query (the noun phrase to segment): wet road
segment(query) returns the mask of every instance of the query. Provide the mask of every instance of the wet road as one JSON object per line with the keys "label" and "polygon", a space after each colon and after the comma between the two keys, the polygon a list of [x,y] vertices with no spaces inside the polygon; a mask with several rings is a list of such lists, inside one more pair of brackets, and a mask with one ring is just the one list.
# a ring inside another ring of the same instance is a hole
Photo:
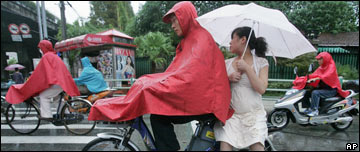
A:
{"label": "wet road", "polygon": [[[279,131],[273,132],[269,134],[270,138],[273,143],[276,150],[283,151],[346,151],[346,143],[354,143],[359,144],[359,115],[353,117],[353,121],[351,126],[347,130],[343,131],[337,131],[329,125],[309,126],[303,126],[293,123],[290,121],[287,127]],[[268,114],[273,108],[274,101],[264,101],[264,105]],[[356,151],[360,150],[357,146]],[[359,107],[356,108],[359,109]]]}
{"label": "wet road", "polygon": [[[288,126],[282,130],[274,132],[269,134],[271,140],[277,150],[296,151],[346,151],[346,143],[355,143],[359,144],[359,116],[354,116],[353,125],[345,131],[340,132],[333,129],[330,125],[310,126],[304,127],[290,122]],[[37,131],[29,135],[20,135],[11,130],[7,124],[1,124],[1,151],[30,151],[34,150],[39,151],[77,151],[82,149],[87,143],[95,138],[97,133],[106,132],[116,132],[116,128],[108,128],[96,127],[92,132],[87,135],[77,136],[67,132],[63,126],[55,127],[54,125],[45,123],[41,125]],[[181,151],[185,148],[189,142],[192,134],[192,123],[187,123],[189,124],[175,125],[176,134],[181,146]],[[139,146],[141,150],[146,150],[138,132],[135,132],[131,140]],[[272,110],[274,101],[264,101],[264,104],[268,113]],[[145,115],[144,119],[151,131],[151,127],[149,121],[149,115]],[[359,148],[356,149],[358,152]]]}

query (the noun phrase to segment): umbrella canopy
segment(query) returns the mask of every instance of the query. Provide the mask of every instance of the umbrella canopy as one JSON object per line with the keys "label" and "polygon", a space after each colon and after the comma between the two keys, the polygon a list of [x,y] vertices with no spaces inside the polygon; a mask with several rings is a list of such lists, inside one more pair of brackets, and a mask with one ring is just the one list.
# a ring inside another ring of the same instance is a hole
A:
{"label": "umbrella canopy", "polygon": [[10,71],[15,71],[15,68],[22,69],[26,68],[22,65],[18,64],[10,64],[12,65],[8,65],[5,69],[5,70]]}
{"label": "umbrella canopy", "polygon": [[[128,40],[133,40],[134,38],[113,29],[109,30],[95,34],[87,34],[68,39],[61,41],[56,43],[54,47],[55,51],[59,52],[63,52],[67,51],[74,50],[81,48],[83,48],[95,46],[108,45],[108,44],[115,45],[120,45],[130,47],[136,47],[136,45],[131,44],[125,41]],[[119,40],[117,39],[121,39],[121,41]]]}
{"label": "umbrella canopy", "polygon": [[266,55],[288,58],[292,59],[300,55],[311,52],[316,52],[316,49],[311,44],[292,23],[290,23],[286,17],[281,11],[267,8],[252,3],[245,5],[229,5],[216,9],[197,18],[199,24],[209,31],[217,43],[222,46],[229,47],[231,39],[231,33],[235,28],[245,26],[252,27],[256,37],[264,37],[268,45],[268,51]]}

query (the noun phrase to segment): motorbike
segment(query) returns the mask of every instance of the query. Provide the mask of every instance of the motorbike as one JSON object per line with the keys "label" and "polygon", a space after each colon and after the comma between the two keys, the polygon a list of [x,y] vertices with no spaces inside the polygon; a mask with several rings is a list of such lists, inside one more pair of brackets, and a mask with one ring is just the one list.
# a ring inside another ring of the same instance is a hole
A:
{"label": "motorbike", "polygon": [[[314,126],[319,125],[330,124],[334,129],[339,130],[345,130],[351,126],[353,120],[353,116],[357,116],[359,112],[356,108],[358,105],[358,101],[353,97],[359,94],[350,89],[345,91],[350,91],[350,94],[344,98],[338,95],[334,97],[326,98],[321,98],[319,105],[319,115],[311,117],[306,115],[304,108],[309,107],[310,103],[311,92],[313,88],[308,85],[314,82],[309,81],[309,75],[298,77],[297,72],[297,67],[294,67],[294,73],[297,76],[293,83],[294,85],[291,89],[287,91],[283,97],[276,101],[274,105],[274,109],[268,116],[268,122],[280,129],[284,128],[288,125],[290,120],[294,123],[304,126]],[[313,64],[310,64],[308,72],[312,72]]]}

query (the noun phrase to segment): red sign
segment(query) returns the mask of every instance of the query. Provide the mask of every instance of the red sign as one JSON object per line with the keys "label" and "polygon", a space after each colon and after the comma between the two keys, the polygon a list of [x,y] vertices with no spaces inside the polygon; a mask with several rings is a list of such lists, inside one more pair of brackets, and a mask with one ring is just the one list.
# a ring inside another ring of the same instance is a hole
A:
{"label": "red sign", "polygon": [[15,24],[9,24],[8,28],[11,34],[16,34],[14,35],[19,34],[20,31],[18,26]]}
{"label": "red sign", "polygon": [[27,24],[23,23],[24,24],[20,24],[19,28],[20,28],[21,33],[25,34],[29,34],[30,32],[30,28]]}
{"label": "red sign", "polygon": [[115,47],[114,50],[114,51],[116,55],[129,56],[135,56],[134,51],[130,49],[127,49]]}

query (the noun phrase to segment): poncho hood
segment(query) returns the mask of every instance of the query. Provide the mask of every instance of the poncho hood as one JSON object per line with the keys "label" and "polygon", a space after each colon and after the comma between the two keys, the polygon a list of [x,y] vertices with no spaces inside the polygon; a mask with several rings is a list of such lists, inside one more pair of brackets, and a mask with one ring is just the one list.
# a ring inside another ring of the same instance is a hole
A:
{"label": "poncho hood", "polygon": [[38,45],[38,49],[39,47],[45,56],[46,53],[56,53],[52,46],[52,43],[50,41],[46,40],[41,40]]}
{"label": "poncho hood", "polygon": [[191,30],[200,26],[198,22],[194,19],[198,17],[197,14],[196,10],[192,3],[188,1],[182,1],[184,2],[180,2],[174,5],[173,8],[168,11],[163,17],[163,22],[167,23],[171,23],[170,22],[171,13],[172,14],[174,13],[178,20],[184,36],[186,36]]}

